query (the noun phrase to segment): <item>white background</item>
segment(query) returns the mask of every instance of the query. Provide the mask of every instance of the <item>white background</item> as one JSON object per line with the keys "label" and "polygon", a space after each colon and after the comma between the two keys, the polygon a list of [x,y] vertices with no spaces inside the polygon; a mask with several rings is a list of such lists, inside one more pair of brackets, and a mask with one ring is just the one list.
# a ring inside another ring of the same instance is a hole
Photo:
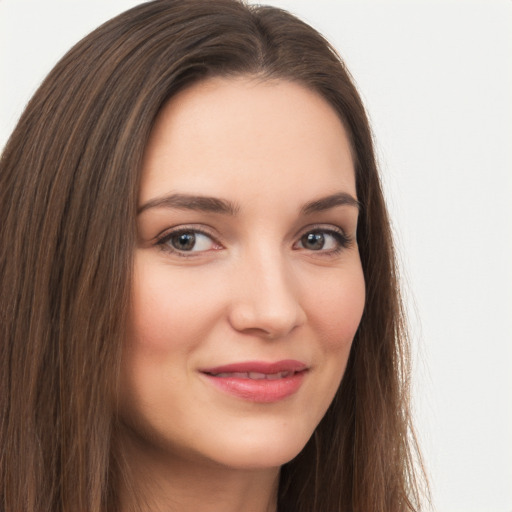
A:
{"label": "white background", "polygon": [[[415,406],[418,427],[432,484],[437,512],[512,512],[512,22],[512,0],[306,1],[271,1],[266,2],[290,9],[329,37],[348,64],[368,108],[375,133],[380,164],[397,239],[413,333],[415,360]],[[0,144],[2,148],[27,100],[48,71],[72,44],[109,17],[139,2],[132,0],[0,0]]]}

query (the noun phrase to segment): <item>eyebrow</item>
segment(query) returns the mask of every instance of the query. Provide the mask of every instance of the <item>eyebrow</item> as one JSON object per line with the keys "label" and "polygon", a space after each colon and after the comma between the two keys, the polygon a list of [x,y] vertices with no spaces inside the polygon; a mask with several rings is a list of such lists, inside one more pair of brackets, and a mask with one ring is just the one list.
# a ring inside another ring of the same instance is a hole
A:
{"label": "eyebrow", "polygon": [[[153,208],[165,208],[200,211],[235,216],[241,208],[235,203],[227,200],[214,197],[183,194],[176,193],[170,195],[154,198],[145,203],[138,209],[137,214],[140,214],[146,210]],[[328,210],[337,206],[352,206],[359,210],[361,205],[358,200],[348,193],[344,192],[339,192],[304,204],[300,211],[302,215],[307,215]]]}
{"label": "eyebrow", "polygon": [[360,210],[361,206],[360,202],[350,194],[345,192],[340,192],[306,203],[301,209],[301,213],[304,215],[308,215],[328,210],[337,206],[351,206]]}
{"label": "eyebrow", "polygon": [[239,207],[234,203],[230,201],[213,197],[203,196],[199,196],[184,194],[173,194],[165,196],[159,197],[152,199],[145,203],[137,210],[137,215],[148,209],[160,207],[184,210],[193,210],[206,212],[223,214],[233,216],[238,213]]}

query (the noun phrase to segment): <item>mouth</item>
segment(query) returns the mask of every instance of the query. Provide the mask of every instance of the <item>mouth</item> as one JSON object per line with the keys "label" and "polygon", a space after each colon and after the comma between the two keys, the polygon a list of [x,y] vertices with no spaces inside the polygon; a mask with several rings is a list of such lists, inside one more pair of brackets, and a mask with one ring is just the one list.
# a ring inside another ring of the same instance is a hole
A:
{"label": "mouth", "polygon": [[275,380],[284,378],[288,377],[292,375],[297,372],[286,371],[268,374],[257,372],[226,372],[214,373],[204,372],[213,377],[224,378],[235,378],[257,380]]}
{"label": "mouth", "polygon": [[269,403],[281,401],[296,393],[300,388],[308,369],[307,365],[299,361],[291,360],[284,360],[272,363],[253,361],[230,364],[202,370],[200,372],[215,388],[223,392],[244,400],[261,403]]}

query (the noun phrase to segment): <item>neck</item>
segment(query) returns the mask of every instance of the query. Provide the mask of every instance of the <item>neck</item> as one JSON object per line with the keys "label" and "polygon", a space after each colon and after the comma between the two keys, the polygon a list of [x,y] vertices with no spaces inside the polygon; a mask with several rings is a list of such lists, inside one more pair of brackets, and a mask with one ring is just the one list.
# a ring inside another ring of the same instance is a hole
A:
{"label": "neck", "polygon": [[119,487],[120,512],[179,512],[193,510],[199,512],[269,512],[277,512],[277,494],[279,478],[279,468],[241,469],[228,467],[197,457],[172,454],[161,449],[157,449],[129,435],[123,435],[120,439],[122,476]]}

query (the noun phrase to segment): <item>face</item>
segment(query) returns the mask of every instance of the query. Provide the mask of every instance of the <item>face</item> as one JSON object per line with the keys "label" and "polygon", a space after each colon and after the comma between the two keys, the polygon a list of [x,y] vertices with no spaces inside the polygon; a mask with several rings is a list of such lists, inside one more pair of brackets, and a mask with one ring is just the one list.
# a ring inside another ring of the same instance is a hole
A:
{"label": "face", "polygon": [[123,359],[120,398],[122,419],[147,442],[166,455],[238,468],[277,467],[293,458],[302,449],[326,411],[340,383],[364,306],[364,282],[356,239],[358,212],[353,162],[345,129],[333,109],[317,94],[293,82],[216,78],[199,83],[175,96],[162,111],[153,129],[145,156],[139,196],[138,239],[135,261],[130,332]]}

